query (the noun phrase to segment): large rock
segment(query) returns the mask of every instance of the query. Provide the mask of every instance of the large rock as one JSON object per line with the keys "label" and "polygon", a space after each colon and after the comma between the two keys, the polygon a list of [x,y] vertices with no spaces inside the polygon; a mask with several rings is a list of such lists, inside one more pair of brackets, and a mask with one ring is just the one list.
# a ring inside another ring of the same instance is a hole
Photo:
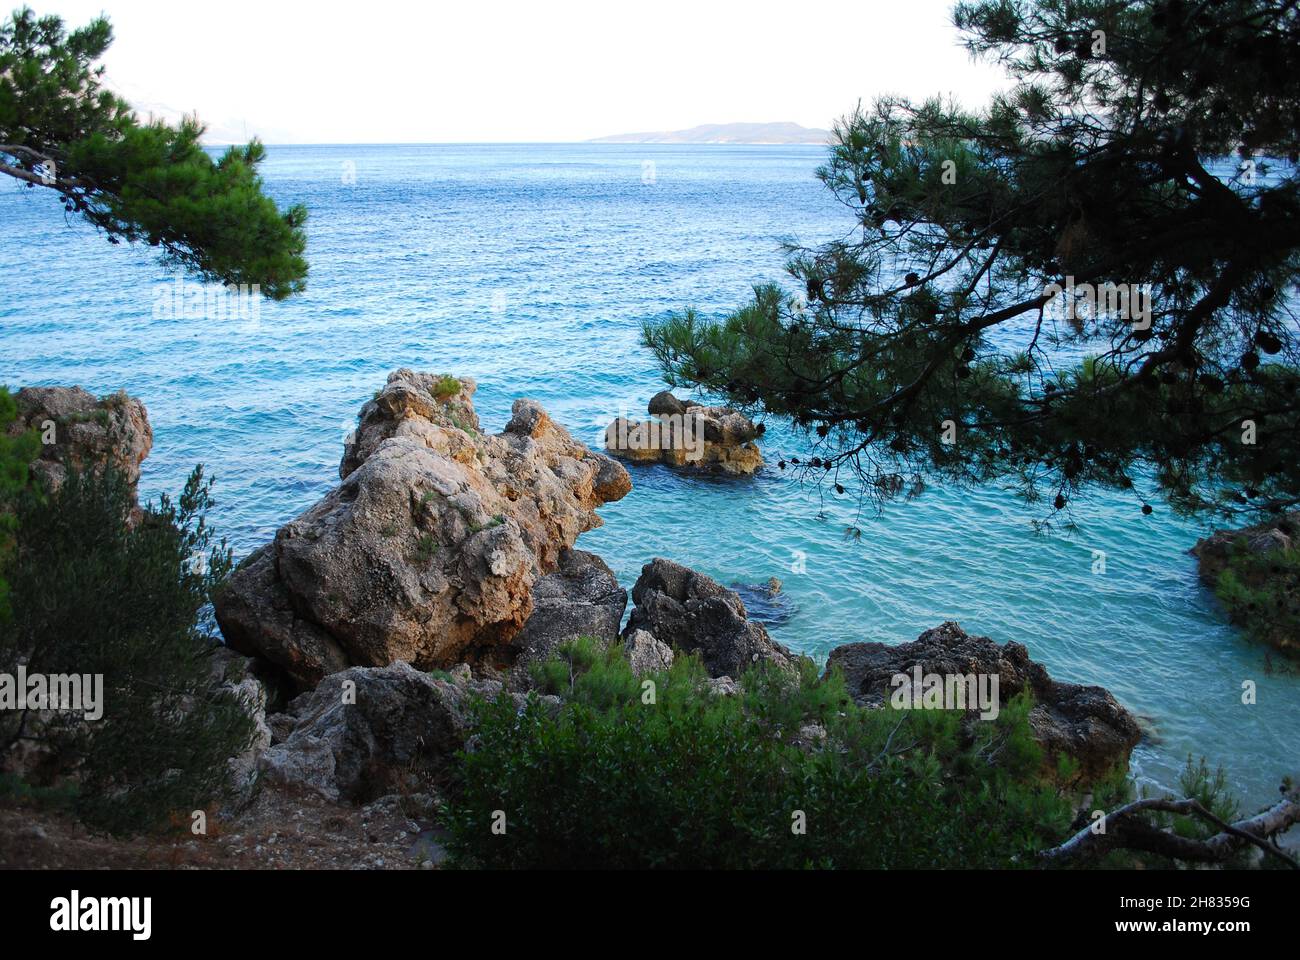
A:
{"label": "large rock", "polygon": [[622,465],[574,440],[533,401],[517,400],[505,431],[495,436],[481,434],[472,404],[475,382],[400,370],[390,375],[385,389],[362,409],[357,432],[347,445],[340,469],[342,483],[313,507],[279,530],[273,542],[240,565],[216,600],[216,617],[229,643],[241,652],[265,655],[304,688],[348,665],[382,666],[401,660],[427,670],[466,661],[498,660],[531,616],[536,580],[555,569],[579,535],[602,524],[595,508],[625,495],[632,485]]}
{"label": "large rock", "polygon": [[922,674],[998,676],[999,699],[1001,706],[1026,689],[1031,690],[1035,703],[1029,719],[1035,738],[1044,749],[1046,774],[1055,776],[1057,758],[1064,753],[1079,762],[1078,776],[1068,787],[1085,787],[1119,767],[1126,767],[1132,750],[1142,736],[1136,719],[1105,688],[1054,681],[1043,666],[1031,660],[1026,647],[1013,641],[1001,646],[987,637],[969,636],[955,623],[946,623],[921,635],[915,642],[892,646],[880,643],[855,643],[837,647],[829,656],[827,670],[842,669],[851,696],[862,706],[877,707],[887,703],[895,689],[891,681],[897,674],[910,675],[919,664]]}
{"label": "large rock", "polygon": [[259,767],[267,784],[282,790],[310,792],[332,801],[366,802],[388,794],[425,789],[429,778],[441,777],[469,734],[468,706],[473,695],[494,699],[502,688],[497,681],[439,680],[401,661],[385,667],[352,668],[325,678],[315,689],[293,700],[286,711],[273,717],[274,744],[260,756]]}
{"label": "large rock", "polygon": [[737,594],[704,575],[668,560],[657,558],[645,566],[632,592],[634,607],[623,635],[628,639],[641,629],[677,650],[699,653],[711,677],[737,677],[753,664],[764,661],[787,667],[793,666],[796,657],[787,649],[771,639],[762,624],[749,620],[745,606]]}
{"label": "large rock", "polygon": [[43,443],[40,456],[31,466],[32,472],[47,490],[56,491],[66,478],[66,462],[81,470],[113,467],[122,473],[134,491],[140,476],[141,464],[151,451],[153,436],[145,405],[121,391],[101,399],[79,387],[28,387],[14,395],[19,415],[8,431],[13,436],[32,429],[41,436]]}
{"label": "large rock", "polygon": [[557,570],[539,579],[533,588],[533,612],[523,629],[511,642],[516,662],[521,665],[546,660],[562,642],[578,637],[593,637],[609,642],[618,637],[627,602],[627,593],[619,584],[611,569],[596,555],[581,550],[565,550]]}
{"label": "large rock", "polygon": [[764,431],[740,412],[726,407],[700,405],[680,400],[666,391],[653,397],[647,409],[654,419],[642,422],[618,418],[605,431],[606,452],[639,463],[661,462],[674,467],[722,474],[751,475],[763,465],[763,459],[755,441]]}

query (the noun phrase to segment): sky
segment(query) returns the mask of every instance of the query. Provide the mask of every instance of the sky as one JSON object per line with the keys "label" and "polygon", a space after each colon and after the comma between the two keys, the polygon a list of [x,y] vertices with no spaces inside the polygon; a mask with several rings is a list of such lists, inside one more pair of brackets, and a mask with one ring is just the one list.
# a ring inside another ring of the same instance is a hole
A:
{"label": "sky", "polygon": [[1007,82],[998,67],[971,61],[950,21],[951,0],[746,0],[554,0],[528,3],[485,0],[223,0],[218,4],[171,0],[26,0],[39,13],[56,13],[75,26],[106,12],[117,38],[105,58],[109,84],[138,109],[172,119],[195,110],[210,127],[212,141],[259,136],[269,143],[569,142],[622,133],[682,129],[705,123],[792,121],[811,127],[828,127],[857,103],[885,93],[951,95],[974,108]]}

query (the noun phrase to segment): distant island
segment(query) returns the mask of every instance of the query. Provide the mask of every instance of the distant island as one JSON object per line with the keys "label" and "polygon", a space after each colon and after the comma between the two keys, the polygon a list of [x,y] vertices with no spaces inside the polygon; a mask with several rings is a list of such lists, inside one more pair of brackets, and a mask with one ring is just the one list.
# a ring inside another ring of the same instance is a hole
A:
{"label": "distant island", "polygon": [[760,123],[706,124],[679,131],[636,133],[623,134],[599,138],[589,141],[595,143],[658,143],[667,144],[684,143],[707,144],[805,144],[826,145],[831,133],[825,129],[804,127],[794,122]]}

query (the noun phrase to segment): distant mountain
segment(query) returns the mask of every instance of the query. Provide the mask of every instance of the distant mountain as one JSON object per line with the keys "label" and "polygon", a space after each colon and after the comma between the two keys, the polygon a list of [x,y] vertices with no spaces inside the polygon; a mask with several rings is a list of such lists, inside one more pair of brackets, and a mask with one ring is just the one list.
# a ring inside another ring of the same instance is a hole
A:
{"label": "distant mountain", "polygon": [[825,129],[807,128],[792,122],[761,123],[707,124],[680,131],[623,134],[598,138],[589,142],[602,143],[687,144],[807,144],[826,145],[831,133]]}

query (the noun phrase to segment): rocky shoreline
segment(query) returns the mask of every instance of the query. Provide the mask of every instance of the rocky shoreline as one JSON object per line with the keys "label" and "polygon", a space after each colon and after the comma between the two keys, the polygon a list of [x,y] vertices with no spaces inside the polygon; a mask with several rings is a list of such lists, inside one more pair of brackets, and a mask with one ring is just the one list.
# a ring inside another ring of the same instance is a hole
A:
{"label": "rocky shoreline", "polygon": [[1214,593],[1226,608],[1230,620],[1245,630],[1247,634],[1290,658],[1300,658],[1300,567],[1296,562],[1296,547],[1300,540],[1300,511],[1291,511],[1261,523],[1240,529],[1221,529],[1198,541],[1189,552],[1197,558],[1200,581]]}
{"label": "rocky shoreline", "polygon": [[[633,481],[621,463],[578,442],[533,401],[519,399],[503,432],[485,435],[473,407],[474,381],[399,369],[363,410],[340,463],[340,484],[241,563],[215,599],[215,612],[226,646],[213,649],[214,677],[239,692],[258,722],[258,739],[248,753],[229,761],[239,790],[234,819],[264,791],[354,808],[414,793],[440,780],[471,737],[467,704],[476,697],[512,696],[520,710],[532,692],[529,667],[550,657],[563,642],[583,636],[622,646],[636,673],[664,671],[679,654],[697,655],[707,671],[709,694],[734,695],[742,672],[758,664],[794,672],[804,659],[773,639],[737,594],[707,576],[664,558],[650,558],[629,595],[599,556],[574,548],[579,535],[602,524],[597,509],[630,493]],[[1036,698],[1030,724],[1045,754],[1044,776],[1052,778],[1062,756],[1073,759],[1075,772],[1067,787],[1080,791],[1126,764],[1140,735],[1135,718],[1104,689],[1055,682],[1021,645],[968,636],[955,624],[945,624],[900,647],[858,642],[832,650],[826,669],[842,671],[852,698],[864,707],[884,705],[892,678],[919,668],[926,673],[998,676],[1004,702],[1023,690]],[[72,410],[81,425],[59,453],[89,464],[121,463],[137,473],[152,439],[143,405],[125,398],[106,405],[85,394],[51,387],[38,395],[23,391],[27,425],[46,413]],[[748,427],[727,439],[752,446]],[[708,421],[716,411],[697,407],[692,415]]]}

